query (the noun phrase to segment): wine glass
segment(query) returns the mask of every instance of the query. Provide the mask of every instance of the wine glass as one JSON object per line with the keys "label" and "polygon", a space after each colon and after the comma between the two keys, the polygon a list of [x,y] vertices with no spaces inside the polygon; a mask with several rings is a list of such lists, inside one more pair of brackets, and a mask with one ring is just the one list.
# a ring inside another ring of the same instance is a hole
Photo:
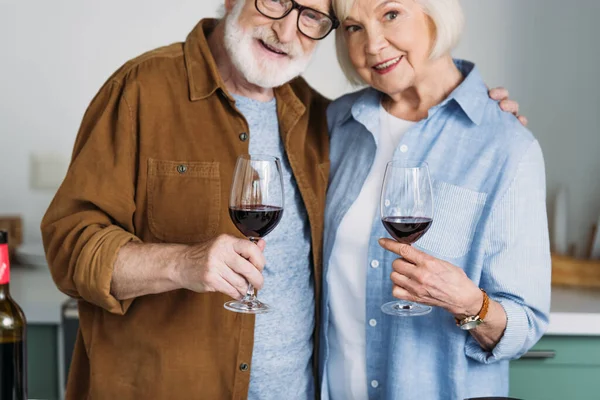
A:
{"label": "wine glass", "polygon": [[[232,220],[237,229],[250,240],[255,243],[272,231],[280,221],[283,213],[284,201],[283,184],[281,164],[278,158],[266,155],[243,155],[238,157],[235,168],[229,203],[229,213]],[[256,296],[253,285],[249,284],[246,295],[240,300],[233,300],[224,304],[225,308],[231,311],[250,314],[259,314],[268,312],[270,307],[266,304],[259,301]]]}
{"label": "wine glass", "polygon": [[[422,237],[431,226],[433,219],[433,203],[431,182],[427,162],[399,160],[389,162],[386,167],[381,196],[381,219],[384,226],[389,233],[396,241],[406,244],[412,244]],[[395,316],[418,316],[428,314],[433,309],[429,306],[406,301],[397,300],[385,304],[380,308],[384,313]]]}

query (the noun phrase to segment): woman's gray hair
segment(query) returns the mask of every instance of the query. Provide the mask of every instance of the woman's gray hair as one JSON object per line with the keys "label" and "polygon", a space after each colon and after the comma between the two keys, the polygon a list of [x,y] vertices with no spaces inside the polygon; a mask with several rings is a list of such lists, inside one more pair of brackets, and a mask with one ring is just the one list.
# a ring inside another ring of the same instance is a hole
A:
{"label": "woman's gray hair", "polygon": [[[424,13],[430,17],[435,27],[435,40],[430,55],[430,59],[436,59],[448,53],[455,48],[461,37],[464,27],[464,15],[460,0],[415,0],[422,8]],[[343,72],[351,83],[359,86],[364,84],[364,82],[353,66],[349,56],[343,27],[339,27],[336,32],[336,50],[339,64]],[[342,23],[348,17],[353,6],[356,0],[333,0],[333,6],[335,14]]]}

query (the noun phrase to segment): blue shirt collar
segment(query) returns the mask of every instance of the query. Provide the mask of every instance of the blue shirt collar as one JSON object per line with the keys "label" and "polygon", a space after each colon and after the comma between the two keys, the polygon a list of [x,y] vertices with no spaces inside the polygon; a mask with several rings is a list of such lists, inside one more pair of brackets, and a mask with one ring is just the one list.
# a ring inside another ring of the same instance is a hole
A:
{"label": "blue shirt collar", "polygon": [[488,90],[475,64],[465,60],[454,60],[455,64],[465,78],[461,84],[437,107],[441,107],[454,100],[461,108],[471,121],[477,125],[481,124],[485,110],[485,104],[489,99]]}
{"label": "blue shirt collar", "polygon": [[[444,107],[451,101],[456,102],[471,121],[480,126],[485,109],[484,105],[488,101],[489,97],[487,88],[475,64],[464,60],[454,60],[455,64],[465,78],[461,84],[441,103],[429,110],[429,115],[439,108]],[[372,88],[368,88],[356,99],[348,113],[343,119],[345,122],[350,116],[363,125],[371,132],[377,132],[379,128],[379,119],[378,114],[381,96],[381,93]]]}
{"label": "blue shirt collar", "polygon": [[352,106],[350,111],[346,117],[347,119],[351,116],[357,121],[365,126],[369,132],[379,132],[380,123],[379,110],[382,94],[378,91],[372,88],[367,88],[359,97]]}

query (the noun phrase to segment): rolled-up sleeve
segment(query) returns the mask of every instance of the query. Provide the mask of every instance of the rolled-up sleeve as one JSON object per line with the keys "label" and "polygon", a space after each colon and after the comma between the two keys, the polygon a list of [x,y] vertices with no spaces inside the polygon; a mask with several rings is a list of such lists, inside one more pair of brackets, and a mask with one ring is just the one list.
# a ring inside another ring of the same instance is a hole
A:
{"label": "rolled-up sleeve", "polygon": [[486,252],[480,286],[487,291],[491,298],[501,304],[507,314],[507,326],[501,339],[492,351],[484,351],[472,336],[467,338],[466,355],[482,363],[492,363],[497,361],[517,358],[529,350],[541,337],[547,328],[549,320],[551,277],[551,263],[546,206],[546,193],[544,159],[538,142],[534,141],[520,162],[511,184],[493,209],[485,230],[486,244]]}
{"label": "rolled-up sleeve", "polygon": [[72,159],[66,176],[42,220],[41,229],[47,259],[52,276],[58,288],[69,296],[89,302],[117,314],[124,314],[133,300],[120,301],[111,295],[110,290],[114,264],[120,248],[130,241],[140,241],[134,234],[133,217],[135,210],[135,195],[137,144],[132,108],[125,97],[125,92],[120,82],[108,81],[94,99],[85,114],[75,144]]}

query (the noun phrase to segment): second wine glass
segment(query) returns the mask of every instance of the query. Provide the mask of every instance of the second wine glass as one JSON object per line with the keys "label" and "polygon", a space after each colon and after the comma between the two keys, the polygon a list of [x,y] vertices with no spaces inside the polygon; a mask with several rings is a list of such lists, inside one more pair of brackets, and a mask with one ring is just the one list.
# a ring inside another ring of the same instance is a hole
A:
{"label": "second wine glass", "polygon": [[[229,213],[232,220],[237,229],[250,240],[256,243],[260,239],[264,237],[276,227],[282,217],[284,205],[284,191],[281,164],[278,158],[266,155],[244,155],[237,158],[231,190],[229,206]],[[270,307],[266,304],[259,301],[256,297],[254,287],[249,283],[246,295],[240,300],[233,300],[224,304],[225,308],[231,311],[242,313],[258,314],[268,312]]]}
{"label": "second wine glass", "polygon": [[[424,162],[400,160],[389,162],[386,168],[381,195],[381,219],[384,226],[391,236],[397,241],[404,244],[412,244],[421,238],[430,227],[433,221],[433,197],[428,165]],[[383,305],[381,308],[384,313],[395,316],[418,316],[428,314],[433,309],[429,306],[405,301],[393,301]]]}

